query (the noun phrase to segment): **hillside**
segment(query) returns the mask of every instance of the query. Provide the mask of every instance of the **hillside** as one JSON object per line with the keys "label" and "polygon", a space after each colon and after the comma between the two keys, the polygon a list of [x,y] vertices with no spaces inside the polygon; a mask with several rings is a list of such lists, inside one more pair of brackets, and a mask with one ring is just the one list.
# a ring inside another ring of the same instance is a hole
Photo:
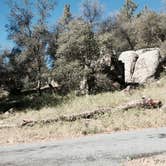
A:
{"label": "hillside", "polygon": [[20,124],[25,120],[39,120],[54,119],[63,115],[69,115],[81,113],[87,111],[92,111],[101,108],[113,108],[127,102],[139,99],[143,96],[152,97],[150,98],[161,100],[163,104],[166,104],[166,77],[164,76],[163,78],[155,82],[148,84],[144,87],[139,88],[128,91],[117,91],[113,93],[111,92],[94,95],[78,97],[70,93],[70,99],[59,105],[54,107],[46,107],[39,110],[31,109],[27,109],[20,113],[18,110],[13,110],[0,115],[0,144],[10,144],[27,142],[42,141],[50,140],[55,139],[63,139],[69,137],[77,137],[85,135],[100,133],[108,133],[117,131],[122,130],[131,130],[141,128],[159,127],[166,126],[166,108],[150,109],[137,108],[124,111],[123,110],[110,112],[103,115],[97,115],[91,119],[82,119],[71,122],[60,121],[46,124],[37,124],[32,126],[28,126],[16,127]]}

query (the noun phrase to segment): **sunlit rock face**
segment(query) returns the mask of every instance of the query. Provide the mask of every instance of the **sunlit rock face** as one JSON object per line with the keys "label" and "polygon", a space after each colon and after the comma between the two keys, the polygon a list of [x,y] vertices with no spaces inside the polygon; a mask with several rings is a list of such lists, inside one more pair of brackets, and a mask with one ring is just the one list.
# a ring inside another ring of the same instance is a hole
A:
{"label": "sunlit rock face", "polygon": [[137,83],[142,84],[146,82],[155,78],[155,74],[157,71],[160,61],[161,57],[160,54],[160,50],[157,48],[145,48],[147,49],[142,49],[135,51],[128,51],[122,52],[120,56],[119,55],[119,60],[123,62],[125,66],[125,82],[128,83]]}

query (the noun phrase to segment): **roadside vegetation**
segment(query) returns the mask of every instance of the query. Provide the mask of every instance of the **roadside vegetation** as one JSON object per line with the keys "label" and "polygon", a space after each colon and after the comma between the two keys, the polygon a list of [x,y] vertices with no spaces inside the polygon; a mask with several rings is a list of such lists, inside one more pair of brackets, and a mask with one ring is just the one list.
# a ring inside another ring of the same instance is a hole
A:
{"label": "roadside vegetation", "polygon": [[[115,111],[101,115],[97,115],[91,119],[83,119],[77,120],[73,122],[65,122],[61,121],[43,125],[39,124],[33,126],[2,128],[0,130],[0,144],[7,144],[20,143],[27,142],[40,141],[63,139],[69,137],[71,138],[85,135],[101,133],[108,133],[123,130],[129,130],[145,128],[154,127],[162,127],[166,125],[166,108],[162,108],[152,109],[142,109],[136,108],[123,111]],[[59,116],[63,115],[67,115],[76,114],[87,111],[91,111],[100,108],[111,108],[133,100],[141,98],[143,96],[152,97],[152,98],[161,100],[164,105],[166,102],[166,95],[165,91],[166,87],[166,78],[164,77],[157,82],[156,81],[150,84],[147,84],[146,87],[133,90],[129,92],[119,91],[113,93],[109,93],[111,92],[94,95],[78,97],[71,94],[70,100],[66,100],[63,104],[53,107],[47,107],[40,109],[42,110],[28,109],[24,110],[24,112],[19,112],[13,110],[13,112],[0,115],[0,119],[1,126],[7,124],[5,125],[21,124],[24,119],[31,120],[53,119]]]}

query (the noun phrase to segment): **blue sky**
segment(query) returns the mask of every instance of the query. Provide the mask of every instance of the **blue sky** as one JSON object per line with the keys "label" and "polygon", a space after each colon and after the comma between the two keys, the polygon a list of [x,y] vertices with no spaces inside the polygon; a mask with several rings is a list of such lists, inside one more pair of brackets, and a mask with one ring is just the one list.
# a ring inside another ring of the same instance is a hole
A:
{"label": "blue sky", "polygon": [[[7,1],[5,0],[0,0],[0,40],[0,49],[2,49],[12,47],[12,41],[8,40],[7,37],[7,33],[5,27],[5,26],[8,22],[8,19],[9,9],[5,2]],[[56,23],[57,19],[61,16],[63,12],[63,8],[66,3],[71,5],[71,10],[73,15],[79,15],[80,13],[80,5],[82,1],[83,0],[57,0],[57,5],[54,12],[53,13],[51,19],[49,19],[49,24],[51,25]],[[106,17],[112,13],[113,13],[119,10],[122,6],[124,2],[124,0],[100,0],[101,4],[103,4],[105,12],[104,13],[104,17]],[[139,6],[138,10],[140,10],[143,6],[147,5],[148,6],[152,9],[158,11],[159,11],[162,9],[162,5],[161,0],[135,0],[136,3],[140,5]],[[19,1],[23,1],[21,0],[16,0]]]}

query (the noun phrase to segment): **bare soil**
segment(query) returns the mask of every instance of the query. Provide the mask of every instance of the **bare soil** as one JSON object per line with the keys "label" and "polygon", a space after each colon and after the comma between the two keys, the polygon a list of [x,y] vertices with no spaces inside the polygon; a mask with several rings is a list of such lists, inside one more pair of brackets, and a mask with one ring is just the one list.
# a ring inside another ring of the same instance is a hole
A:
{"label": "bare soil", "polygon": [[158,155],[150,157],[146,157],[144,158],[145,157],[138,159],[136,159],[128,161],[123,165],[126,166],[166,166],[166,154],[161,154],[163,155]]}

